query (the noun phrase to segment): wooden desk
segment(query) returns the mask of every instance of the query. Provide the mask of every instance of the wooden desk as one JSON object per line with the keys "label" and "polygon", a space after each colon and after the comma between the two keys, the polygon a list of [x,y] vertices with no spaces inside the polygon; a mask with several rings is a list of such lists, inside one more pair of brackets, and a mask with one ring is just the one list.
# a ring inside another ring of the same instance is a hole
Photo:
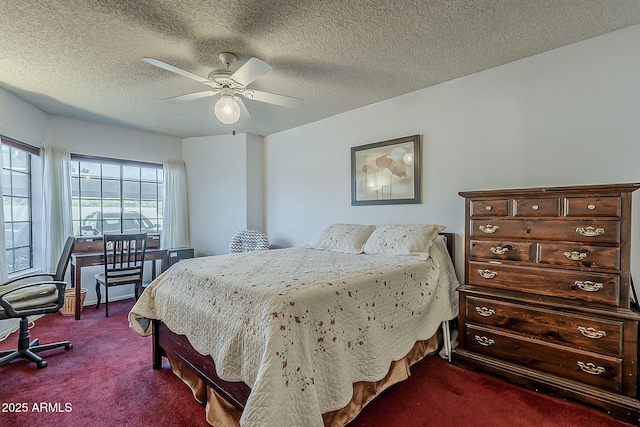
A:
{"label": "wooden desk", "polygon": [[[72,254],[71,259],[71,282],[75,289],[75,319],[80,321],[81,305],[80,307],[81,293],[81,270],[83,267],[103,265],[103,251],[98,252],[77,252]],[[151,249],[147,248],[145,252],[145,260],[152,261],[152,279],[156,278],[156,261],[161,261],[164,267],[167,261],[167,250],[156,248]]]}

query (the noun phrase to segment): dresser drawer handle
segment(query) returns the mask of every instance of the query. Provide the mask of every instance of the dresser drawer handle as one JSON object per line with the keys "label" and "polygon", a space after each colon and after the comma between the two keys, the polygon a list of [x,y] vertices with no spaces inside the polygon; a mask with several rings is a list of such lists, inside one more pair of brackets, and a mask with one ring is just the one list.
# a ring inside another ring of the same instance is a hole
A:
{"label": "dresser drawer handle", "polygon": [[584,336],[591,339],[599,339],[607,336],[605,331],[599,331],[592,327],[590,327],[586,328],[582,326],[578,326],[578,331]]}
{"label": "dresser drawer handle", "polygon": [[605,232],[604,228],[599,228],[595,229],[594,227],[589,226],[584,228],[580,227],[576,228],[576,232],[586,237],[596,237],[601,235]]}
{"label": "dresser drawer handle", "polygon": [[593,375],[600,375],[605,372],[605,368],[602,366],[597,366],[594,364],[590,362],[585,364],[584,362],[578,361],[577,364],[580,369],[584,372]]}
{"label": "dresser drawer handle", "polygon": [[479,344],[486,347],[492,346],[495,342],[493,339],[488,338],[485,336],[483,336],[475,335],[475,339],[477,342]]}
{"label": "dresser drawer handle", "polygon": [[490,205],[487,205],[485,208],[485,210],[489,211],[493,209],[492,208]]}
{"label": "dresser drawer handle", "polygon": [[495,310],[485,307],[480,307],[476,306],[475,308],[477,312],[480,316],[487,317],[489,317],[495,314]]}
{"label": "dresser drawer handle", "polygon": [[573,252],[564,252],[564,256],[569,260],[578,261],[582,260],[586,258],[588,254],[585,252],[571,251]]}
{"label": "dresser drawer handle", "polygon": [[496,232],[499,228],[499,226],[493,226],[489,224],[485,226],[484,225],[480,226],[479,225],[479,230],[484,233],[488,234],[492,234]]}
{"label": "dresser drawer handle", "polygon": [[596,205],[592,204],[590,204],[586,207],[590,210],[592,210],[596,209]]}
{"label": "dresser drawer handle", "polygon": [[537,205],[533,205],[532,208],[532,210],[536,210],[536,212],[539,208],[539,206]]}
{"label": "dresser drawer handle", "polygon": [[595,292],[599,291],[603,288],[603,284],[599,283],[595,283],[591,281],[575,281],[575,285],[580,289],[587,292]]}
{"label": "dresser drawer handle", "polygon": [[479,275],[484,278],[489,279],[491,279],[497,276],[497,272],[489,270],[490,269],[487,269],[483,270],[478,270]]}
{"label": "dresser drawer handle", "polygon": [[508,246],[495,246],[497,247],[492,247],[490,248],[491,252],[497,255],[502,255],[509,251],[510,247]]}

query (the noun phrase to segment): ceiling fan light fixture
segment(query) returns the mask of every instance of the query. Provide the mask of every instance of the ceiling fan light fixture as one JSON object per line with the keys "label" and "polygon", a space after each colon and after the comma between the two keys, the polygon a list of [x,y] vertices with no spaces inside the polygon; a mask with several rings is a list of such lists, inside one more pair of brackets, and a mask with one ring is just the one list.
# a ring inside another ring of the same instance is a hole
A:
{"label": "ceiling fan light fixture", "polygon": [[234,72],[229,68],[236,62],[236,55],[225,51],[218,56],[226,68],[211,71],[206,78],[153,58],[145,57],[144,61],[152,65],[183,76],[208,86],[212,89],[163,99],[162,102],[175,103],[195,100],[220,94],[221,96],[214,106],[214,112],[218,120],[225,124],[232,124],[238,121],[242,114],[244,121],[251,118],[239,95],[249,100],[293,108],[301,108],[303,103],[301,99],[252,89],[246,87],[260,77],[272,70],[271,65],[260,59],[252,57]]}
{"label": "ceiling fan light fixture", "polygon": [[233,90],[229,90],[228,92],[223,89],[222,97],[215,103],[214,112],[219,121],[225,124],[232,124],[239,120],[240,114],[240,108],[237,102],[233,98]]}

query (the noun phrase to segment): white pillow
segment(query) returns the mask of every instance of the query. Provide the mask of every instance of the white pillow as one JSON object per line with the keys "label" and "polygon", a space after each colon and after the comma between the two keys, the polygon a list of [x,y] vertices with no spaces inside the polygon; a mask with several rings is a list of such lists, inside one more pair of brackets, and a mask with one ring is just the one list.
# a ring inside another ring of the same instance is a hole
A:
{"label": "white pillow", "polygon": [[364,248],[364,252],[368,254],[391,255],[408,255],[416,253],[427,253],[437,235],[447,227],[433,224],[413,224],[411,225],[388,225],[378,226],[367,241]]}
{"label": "white pillow", "polygon": [[332,224],[327,227],[310,241],[306,246],[309,248],[326,250],[357,254],[362,253],[365,243],[376,227],[373,225],[347,224]]}

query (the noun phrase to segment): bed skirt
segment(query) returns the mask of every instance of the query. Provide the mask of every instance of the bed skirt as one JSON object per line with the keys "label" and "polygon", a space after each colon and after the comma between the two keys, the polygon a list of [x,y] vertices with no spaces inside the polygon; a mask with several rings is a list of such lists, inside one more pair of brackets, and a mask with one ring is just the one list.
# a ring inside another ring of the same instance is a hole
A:
{"label": "bed skirt", "polygon": [[[417,342],[404,358],[391,363],[390,369],[384,378],[375,382],[358,382],[353,384],[353,393],[351,401],[343,408],[323,414],[324,425],[328,427],[341,427],[352,421],[368,403],[390,386],[408,378],[410,374],[410,367],[427,355],[435,352],[439,348],[440,330],[433,336],[427,340]],[[169,361],[172,371],[190,387],[196,400],[206,406],[206,419],[209,424],[215,427],[240,427],[241,411],[229,403],[216,392],[208,386],[176,357],[168,356]]]}

